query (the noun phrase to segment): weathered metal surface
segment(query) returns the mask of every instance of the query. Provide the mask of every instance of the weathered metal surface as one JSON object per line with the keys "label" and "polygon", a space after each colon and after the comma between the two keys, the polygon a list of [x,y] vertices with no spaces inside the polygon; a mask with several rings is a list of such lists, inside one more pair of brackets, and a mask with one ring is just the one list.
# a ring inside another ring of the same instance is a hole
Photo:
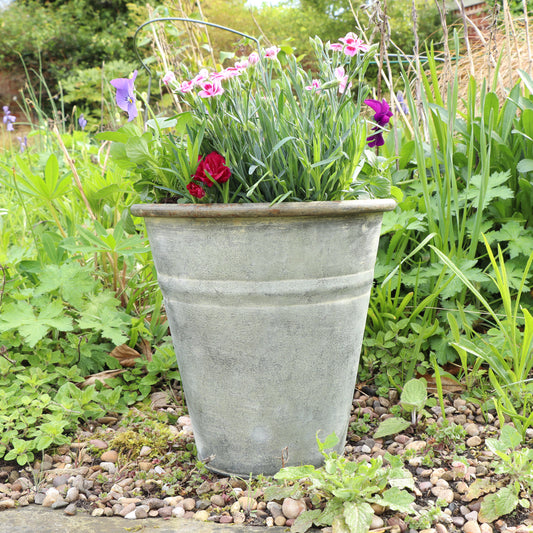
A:
{"label": "weathered metal surface", "polygon": [[[242,475],[273,474],[284,465],[319,464],[323,461],[316,444],[316,432],[323,438],[334,431],[341,440],[336,450],[342,450],[347,430],[383,212],[394,207],[394,201],[363,201],[361,205],[327,202],[320,205],[284,204],[275,207],[261,206],[145,206],[134,209],[134,213],[144,215],[169,322],[200,458],[215,456],[208,466],[218,472]],[[218,215],[205,217],[207,210]]]}

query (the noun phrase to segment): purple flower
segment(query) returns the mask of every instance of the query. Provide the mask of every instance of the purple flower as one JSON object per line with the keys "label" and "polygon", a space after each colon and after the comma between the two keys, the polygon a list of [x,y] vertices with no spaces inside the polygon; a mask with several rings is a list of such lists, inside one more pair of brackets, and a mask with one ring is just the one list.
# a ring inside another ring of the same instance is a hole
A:
{"label": "purple flower", "polygon": [[375,113],[374,117],[374,121],[382,127],[386,126],[389,122],[393,114],[384,98],[381,102],[377,100],[367,99],[363,102],[373,109]]}
{"label": "purple flower", "polygon": [[137,115],[136,101],[134,93],[135,88],[134,86],[134,82],[137,76],[137,70],[135,70],[131,78],[119,78],[111,80],[110,83],[117,89],[116,96],[116,103],[120,108],[128,113],[128,121],[132,121]]}
{"label": "purple flower", "polygon": [[383,134],[381,129],[388,124],[393,114],[384,98],[381,102],[377,100],[368,99],[363,102],[375,111],[374,120],[378,125],[371,128],[375,132],[366,139],[368,143],[369,147],[378,147],[384,144]]}
{"label": "purple flower", "polygon": [[87,124],[87,120],[84,118],[84,114],[81,114],[78,120],[79,125],[82,130],[84,130]]}
{"label": "purple flower", "polygon": [[16,121],[16,117],[13,115],[11,113],[8,106],[3,106],[3,112],[4,114],[3,119],[3,123],[6,124],[6,130],[9,131],[14,131],[14,127],[13,123]]}
{"label": "purple flower", "polygon": [[366,141],[367,141],[369,147],[378,147],[384,145],[384,141],[383,137],[382,132],[379,132],[367,137]]}
{"label": "purple flower", "polygon": [[18,142],[19,140],[20,148],[20,152],[23,153],[27,147],[27,136],[23,137],[25,138],[19,137],[17,137]]}
{"label": "purple flower", "polygon": [[399,106],[405,115],[409,114],[409,110],[407,105],[404,99],[402,91],[398,91],[396,95],[397,100],[399,104]]}

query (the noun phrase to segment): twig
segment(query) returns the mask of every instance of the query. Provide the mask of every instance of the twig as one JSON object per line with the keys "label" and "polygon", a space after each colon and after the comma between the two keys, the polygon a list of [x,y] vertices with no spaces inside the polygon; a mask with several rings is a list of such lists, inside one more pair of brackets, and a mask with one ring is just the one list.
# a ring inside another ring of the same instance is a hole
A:
{"label": "twig", "polygon": [[0,356],[1,356],[9,362],[9,363],[14,365],[16,362],[15,360],[11,360],[6,354],[7,354],[7,348],[3,345],[1,346],[0,347]]}

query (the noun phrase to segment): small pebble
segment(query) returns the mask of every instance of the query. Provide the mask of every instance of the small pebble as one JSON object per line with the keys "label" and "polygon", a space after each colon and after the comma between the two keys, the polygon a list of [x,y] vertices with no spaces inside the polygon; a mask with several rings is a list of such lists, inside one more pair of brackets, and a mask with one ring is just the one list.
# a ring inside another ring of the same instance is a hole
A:
{"label": "small pebble", "polygon": [[245,514],[242,512],[238,512],[233,515],[233,522],[236,524],[242,524],[245,522],[246,518]]}
{"label": "small pebble", "polygon": [[106,449],[108,448],[108,444],[104,441],[100,439],[93,439],[89,441],[89,444],[98,449]]}
{"label": "small pebble", "polygon": [[197,511],[194,515],[194,520],[198,521],[205,522],[208,520],[209,516],[209,512],[205,510],[199,510],[201,511]]}
{"label": "small pebble", "polygon": [[278,516],[277,515],[274,519],[274,523],[276,526],[280,526],[282,527],[286,525],[286,518],[282,515]]}
{"label": "small pebble", "polygon": [[479,436],[480,430],[479,432],[479,428],[477,424],[470,423],[463,427],[464,428],[466,432],[470,437],[474,437]]}
{"label": "small pebble", "polygon": [[143,445],[139,453],[139,457],[144,457],[148,456],[152,452],[152,448],[149,446]]}
{"label": "small pebble", "polygon": [[45,507],[50,507],[57,501],[61,498],[61,496],[59,492],[56,488],[52,487],[47,490],[44,498],[42,502],[42,506]]}
{"label": "small pebble", "polygon": [[380,529],[384,527],[385,523],[383,519],[379,516],[375,515],[372,517],[372,521],[370,527],[371,530],[376,529]]}
{"label": "small pebble", "polygon": [[186,498],[181,502],[177,505],[181,505],[185,511],[191,511],[195,509],[196,503],[194,499],[192,498]]}
{"label": "small pebble", "polygon": [[478,446],[482,443],[482,439],[478,436],[472,436],[466,440],[466,445],[469,447],[474,447]]}
{"label": "small pebble", "polygon": [[290,498],[285,498],[282,505],[282,511],[284,516],[288,519],[296,519],[300,514],[306,510],[306,505],[305,501],[301,500],[297,500]]}
{"label": "small pebble", "polygon": [[76,515],[77,511],[77,508],[75,503],[71,503],[65,507],[64,512],[65,515],[72,516]]}
{"label": "small pebble", "polygon": [[415,452],[419,452],[423,451],[426,447],[428,442],[420,440],[415,440],[415,441],[408,443],[405,447],[406,450],[414,450]]}
{"label": "small pebble", "polygon": [[[180,506],[176,506],[171,512],[171,515],[175,517],[182,518],[184,517],[185,513],[186,512],[184,508]],[[160,517],[161,515],[161,509],[160,511]]]}
{"label": "small pebble", "polygon": [[117,470],[115,464],[112,462],[101,462],[100,465],[101,469],[105,471],[112,475],[116,473]]}
{"label": "small pebble", "polygon": [[244,512],[248,513],[253,510],[257,509],[257,504],[258,504],[257,500],[253,499],[246,496],[241,496],[238,500],[240,507]]}
{"label": "small pebble", "polygon": [[481,530],[479,525],[477,521],[471,520],[469,520],[464,524],[463,529],[464,533],[481,533]]}
{"label": "small pebble", "polygon": [[101,454],[100,460],[103,462],[107,462],[114,463],[118,460],[118,453],[114,450],[108,450]]}
{"label": "small pebble", "polygon": [[0,510],[3,510],[13,508],[15,507],[15,501],[12,499],[6,499],[0,501]]}

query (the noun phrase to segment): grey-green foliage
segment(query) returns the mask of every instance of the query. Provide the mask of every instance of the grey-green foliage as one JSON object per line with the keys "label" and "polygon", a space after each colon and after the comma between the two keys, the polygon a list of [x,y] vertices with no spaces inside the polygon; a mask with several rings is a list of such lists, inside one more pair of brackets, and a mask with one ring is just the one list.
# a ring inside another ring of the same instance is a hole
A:
{"label": "grey-green foliage", "polygon": [[277,480],[293,482],[294,486],[273,486],[265,490],[265,499],[277,499],[289,495],[297,491],[310,496],[312,501],[319,501],[322,497],[327,500],[324,510],[316,509],[303,512],[296,520],[291,529],[292,533],[301,533],[307,531],[313,524],[320,527],[333,525],[335,530],[353,533],[366,533],[370,526],[374,512],[370,504],[374,503],[393,510],[408,513],[414,512],[411,506],[415,497],[408,491],[414,489],[414,480],[409,471],[405,469],[401,458],[387,454],[388,465],[383,467],[383,459],[379,457],[369,461],[352,462],[334,452],[328,454],[326,450],[332,448],[339,442],[335,434],[330,434],[323,442],[317,437],[318,446],[324,457],[324,466],[319,468],[310,465],[284,468],[273,477]]}

